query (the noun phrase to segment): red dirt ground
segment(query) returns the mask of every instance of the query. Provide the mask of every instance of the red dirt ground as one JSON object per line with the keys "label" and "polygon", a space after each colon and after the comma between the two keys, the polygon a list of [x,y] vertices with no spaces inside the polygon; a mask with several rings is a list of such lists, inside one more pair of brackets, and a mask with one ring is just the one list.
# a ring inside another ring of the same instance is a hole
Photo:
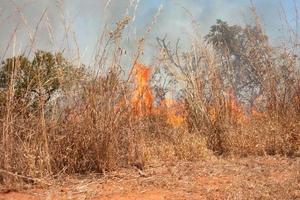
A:
{"label": "red dirt ground", "polygon": [[87,177],[66,178],[66,180],[58,182],[46,189],[33,189],[15,192],[6,190],[0,193],[0,200],[37,200],[41,199],[52,200],[82,199],[103,200],[113,199],[124,200],[129,200],[142,199],[146,200],[175,199],[300,199],[300,158],[266,157],[253,158],[233,159],[213,159],[208,161],[165,163],[160,163],[154,166],[147,166],[145,170],[141,171],[137,169],[121,169],[117,171],[109,173],[101,177],[94,175]]}

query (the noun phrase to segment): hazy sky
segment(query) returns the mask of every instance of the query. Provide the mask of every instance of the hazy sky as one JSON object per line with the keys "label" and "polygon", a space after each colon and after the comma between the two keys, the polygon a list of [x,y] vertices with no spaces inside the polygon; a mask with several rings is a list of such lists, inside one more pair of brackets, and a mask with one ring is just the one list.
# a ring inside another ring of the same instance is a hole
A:
{"label": "hazy sky", "polygon": [[[210,26],[214,24],[216,19],[226,20],[231,24],[242,24],[249,21],[249,12],[250,1],[246,0],[108,0],[89,0],[65,0],[63,4],[59,3],[61,0],[57,1],[53,0],[0,0],[0,59],[3,54],[14,30],[19,22],[17,34],[16,48],[21,49],[28,48],[29,32],[32,36],[35,31],[35,27],[38,23],[45,9],[47,9],[46,13],[36,35],[36,49],[42,49],[54,51],[66,47],[63,43],[64,33],[62,20],[63,18],[61,14],[65,12],[66,21],[70,24],[79,45],[83,62],[88,63],[91,57],[92,51],[104,25],[112,28],[117,21],[127,14],[127,10],[131,17],[135,16],[134,20],[125,31],[125,35],[130,36],[125,46],[131,49],[134,45],[134,39],[143,34],[151,22],[158,9],[162,9],[152,29],[151,33],[146,40],[148,47],[156,44],[155,37],[161,37],[167,34],[170,39],[174,41],[178,38],[181,38],[184,44],[188,44],[187,39],[192,32],[191,19],[190,13],[197,20],[203,35],[207,33]],[[259,14],[262,18],[267,32],[271,35],[274,42],[281,37],[280,4],[280,0],[252,0],[257,8]],[[300,0],[282,0],[281,3],[286,10],[287,16],[289,22],[294,22],[294,1],[300,6]],[[54,38],[49,37],[49,29],[50,25],[53,32]],[[144,62],[150,62],[150,56],[144,56]],[[135,3],[139,1],[137,8]],[[8,55],[12,52],[9,50]]]}

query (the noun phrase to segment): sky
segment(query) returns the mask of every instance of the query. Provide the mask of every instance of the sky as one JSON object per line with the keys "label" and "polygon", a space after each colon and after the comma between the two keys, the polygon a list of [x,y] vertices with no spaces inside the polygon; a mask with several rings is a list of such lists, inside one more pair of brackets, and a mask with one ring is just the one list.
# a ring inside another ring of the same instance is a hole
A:
{"label": "sky", "polygon": [[[12,38],[12,34],[18,25],[15,46],[16,52],[21,52],[25,49],[30,49],[29,45],[30,37],[36,36],[34,50],[39,49],[53,51],[69,49],[70,53],[76,54],[74,39],[75,37],[78,44],[82,62],[89,64],[91,63],[95,45],[103,30],[105,25],[110,31],[120,19],[127,15],[131,16],[131,21],[124,33],[126,40],[122,45],[129,50],[134,48],[137,39],[144,35],[148,27],[151,26],[151,31],[146,39],[146,47],[144,56],[140,59],[144,62],[150,65],[152,57],[155,53],[156,37],[163,37],[167,35],[168,39],[173,42],[180,38],[183,48],[189,45],[190,38],[193,33],[192,19],[196,20],[202,35],[207,34],[211,25],[215,23],[216,19],[221,19],[226,21],[230,24],[241,24],[250,23],[250,0],[133,0],[29,0],[0,0],[0,58],[11,55],[13,45],[8,46],[9,42]],[[285,35],[281,29],[282,25],[280,18],[281,3],[286,11],[286,18],[289,23],[295,24],[294,2],[300,7],[300,0],[253,0],[259,15],[262,19],[266,32],[271,36],[271,40],[276,41],[281,39]],[[64,41],[64,20],[69,28],[69,42]],[[36,27],[40,20],[42,15],[44,17],[36,32]],[[155,23],[151,24],[154,18]]]}

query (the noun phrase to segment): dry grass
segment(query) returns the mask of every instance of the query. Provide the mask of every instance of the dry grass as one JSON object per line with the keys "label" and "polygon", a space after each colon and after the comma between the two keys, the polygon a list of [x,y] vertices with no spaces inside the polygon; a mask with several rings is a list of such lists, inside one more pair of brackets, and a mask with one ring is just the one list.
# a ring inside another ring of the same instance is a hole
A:
{"label": "dry grass", "polygon": [[[262,110],[257,117],[250,112],[240,113],[242,99],[230,99],[229,91],[234,89],[232,74],[234,70],[223,57],[227,56],[226,52],[217,52],[211,44],[200,37],[194,37],[190,51],[182,52],[177,48],[171,49],[165,39],[158,39],[161,54],[158,62],[170,76],[168,78],[178,82],[183,91],[179,99],[184,102],[185,121],[180,127],[174,127],[168,124],[168,115],[159,113],[152,113],[138,117],[134,116],[135,105],[130,103],[136,86],[133,84],[131,71],[125,78],[122,60],[123,53],[121,44],[124,30],[130,21],[130,17],[125,16],[112,31],[105,30],[97,45],[94,68],[90,71],[79,63],[62,59],[61,54],[51,57],[38,57],[36,62],[31,59],[30,50],[27,58],[37,69],[23,90],[18,90],[22,79],[21,69],[24,64],[18,54],[10,63],[5,87],[0,88],[0,128],[3,132],[0,136],[1,145],[0,154],[0,183],[7,185],[19,183],[44,184],[45,180],[66,175],[98,173],[103,174],[121,167],[136,166],[143,167],[159,161],[194,161],[211,158],[215,155],[236,157],[269,155],[300,156],[300,126],[299,122],[300,110],[300,76],[298,72],[299,65],[293,53],[284,48],[277,50],[267,43],[256,44],[255,41],[264,39],[251,37],[247,49],[243,53],[243,59],[247,61],[256,79],[254,89],[259,86],[260,92],[259,96],[263,101],[258,103]],[[245,181],[224,189],[228,194],[228,198],[240,198],[241,188],[254,187],[244,179]],[[259,191],[268,191],[282,197],[275,189],[279,187],[287,193],[284,186],[273,185],[269,187],[260,183],[255,183]],[[131,61],[135,65],[142,53],[145,37],[137,41],[136,51]],[[54,66],[54,74],[48,74],[44,67],[48,61]],[[48,92],[53,90],[48,84],[53,84],[58,87],[53,98],[47,98]],[[249,198],[264,197],[265,192],[256,194],[249,192]],[[145,35],[148,34],[156,20],[156,15]],[[292,183],[287,182],[287,188],[293,189]],[[45,11],[36,30],[43,21]],[[68,73],[61,69],[67,65]],[[81,57],[78,49],[77,58]]]}

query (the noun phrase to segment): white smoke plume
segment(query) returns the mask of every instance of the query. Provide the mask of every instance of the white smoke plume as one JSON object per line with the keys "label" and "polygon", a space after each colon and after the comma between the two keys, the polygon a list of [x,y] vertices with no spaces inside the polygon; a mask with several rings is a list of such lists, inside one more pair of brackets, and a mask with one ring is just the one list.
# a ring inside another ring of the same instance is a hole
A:
{"label": "white smoke plume", "polygon": [[[249,21],[250,11],[249,9],[250,1],[242,0],[213,0],[209,1],[205,0],[88,0],[86,1],[75,0],[0,0],[0,58],[4,55],[9,56],[12,48],[8,45],[17,26],[16,36],[17,44],[16,48],[20,53],[29,48],[30,41],[35,40],[34,45],[34,49],[40,49],[54,51],[59,50],[63,50],[67,48],[76,50],[75,39],[79,49],[83,55],[82,62],[89,63],[94,46],[101,33],[105,25],[110,28],[114,26],[116,22],[126,15],[131,15],[131,21],[127,30],[128,39],[125,45],[129,49],[135,45],[134,40],[142,36],[150,25],[151,25],[151,32],[147,35],[146,42],[145,56],[142,58],[146,63],[151,61],[151,56],[156,52],[151,52],[156,44],[155,37],[162,37],[167,34],[169,40],[174,41],[180,38],[182,46],[188,46],[189,36],[193,32],[193,28],[191,16],[196,20],[203,35],[209,31],[209,27],[215,23],[216,19],[221,19],[227,21],[231,24],[242,24]],[[254,2],[268,32],[275,37],[279,36],[279,28],[281,24],[278,16],[279,6],[279,1],[263,0],[256,0]],[[292,0],[286,0],[281,3],[289,10]],[[159,10],[159,14],[155,19],[155,23],[151,24],[153,19]],[[70,35],[65,36],[65,30],[69,31]],[[40,20],[41,22],[37,28]]]}

